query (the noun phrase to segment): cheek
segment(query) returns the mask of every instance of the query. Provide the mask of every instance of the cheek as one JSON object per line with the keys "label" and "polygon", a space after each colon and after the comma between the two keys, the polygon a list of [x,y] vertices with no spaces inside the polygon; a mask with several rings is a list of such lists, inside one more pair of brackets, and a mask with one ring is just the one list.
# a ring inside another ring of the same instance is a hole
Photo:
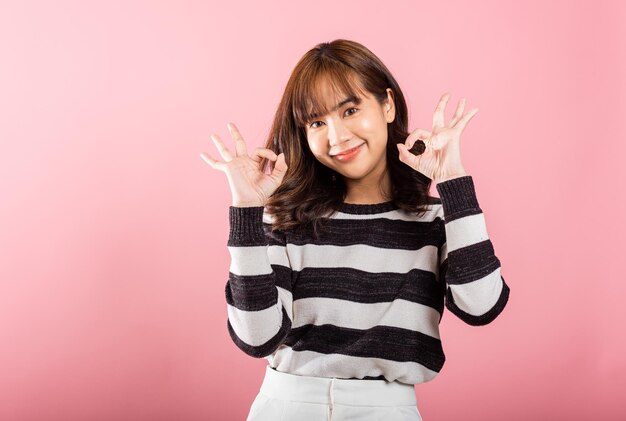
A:
{"label": "cheek", "polygon": [[368,142],[368,148],[373,151],[378,151],[386,149],[387,137],[387,123],[370,117],[371,118],[365,118],[360,122],[358,132],[359,136],[367,140]]}
{"label": "cheek", "polygon": [[371,117],[364,116],[364,117],[359,120],[359,128],[362,130],[366,131],[370,131],[374,129],[375,125],[371,118]]}
{"label": "cheek", "polygon": [[316,157],[324,154],[325,152],[325,146],[318,140],[314,138],[308,140],[308,144],[311,151]]}
{"label": "cheek", "polygon": [[365,132],[368,132],[372,134],[377,134],[383,130],[387,131],[387,125],[386,121],[382,120],[380,116],[368,115],[364,116],[359,120],[358,125],[359,129]]}

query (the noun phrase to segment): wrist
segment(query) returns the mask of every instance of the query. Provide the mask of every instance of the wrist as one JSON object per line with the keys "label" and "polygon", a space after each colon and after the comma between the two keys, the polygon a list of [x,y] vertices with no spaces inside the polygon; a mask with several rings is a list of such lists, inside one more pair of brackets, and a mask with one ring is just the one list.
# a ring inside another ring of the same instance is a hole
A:
{"label": "wrist", "polygon": [[463,171],[464,172],[459,172],[449,175],[446,176],[438,180],[436,180],[436,183],[441,183],[457,178],[463,177],[468,175],[467,173]]}
{"label": "wrist", "polygon": [[242,202],[232,202],[231,206],[234,207],[241,207],[239,208],[248,207],[264,207],[264,204],[255,202],[250,202],[246,203]]}

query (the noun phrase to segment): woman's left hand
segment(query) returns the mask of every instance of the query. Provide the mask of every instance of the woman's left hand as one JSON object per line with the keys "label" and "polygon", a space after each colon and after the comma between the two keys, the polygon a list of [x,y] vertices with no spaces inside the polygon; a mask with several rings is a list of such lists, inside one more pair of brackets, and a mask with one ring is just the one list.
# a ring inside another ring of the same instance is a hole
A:
{"label": "woman's left hand", "polygon": [[[449,92],[444,94],[441,98],[433,117],[433,126],[431,131],[419,128],[410,133],[404,143],[398,143],[399,159],[406,164],[438,183],[451,179],[467,175],[461,162],[460,149],[460,136],[470,119],[478,112],[478,108],[474,108],[464,115],[465,97],[460,100],[454,116],[447,127],[444,122],[444,111],[450,96]],[[426,146],[425,151],[419,155],[415,155],[409,151],[418,140],[423,140]]]}

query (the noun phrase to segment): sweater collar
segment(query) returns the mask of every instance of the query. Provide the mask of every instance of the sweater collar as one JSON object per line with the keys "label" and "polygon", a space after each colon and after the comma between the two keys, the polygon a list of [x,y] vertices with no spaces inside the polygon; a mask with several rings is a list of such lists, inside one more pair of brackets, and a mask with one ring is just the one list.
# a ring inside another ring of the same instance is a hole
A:
{"label": "sweater collar", "polygon": [[347,203],[343,202],[341,206],[340,211],[344,213],[355,214],[373,214],[382,213],[398,209],[398,206],[393,203],[393,201],[384,202],[373,204],[355,204]]}

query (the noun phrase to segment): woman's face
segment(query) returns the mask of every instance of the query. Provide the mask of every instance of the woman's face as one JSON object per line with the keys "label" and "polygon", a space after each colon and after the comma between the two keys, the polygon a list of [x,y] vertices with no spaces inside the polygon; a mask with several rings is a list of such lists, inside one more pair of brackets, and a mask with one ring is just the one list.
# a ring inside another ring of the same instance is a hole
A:
{"label": "woman's face", "polygon": [[[371,93],[367,92],[366,96],[359,98],[336,98],[327,85],[322,91],[324,101],[334,110],[324,116],[318,117],[307,123],[306,130],[308,144],[315,157],[324,165],[351,180],[362,180],[373,177],[380,178],[386,169],[387,124],[393,122],[395,115],[395,110],[391,88],[387,90],[387,98],[381,105]],[[358,151],[343,156],[338,154],[359,146]]]}

